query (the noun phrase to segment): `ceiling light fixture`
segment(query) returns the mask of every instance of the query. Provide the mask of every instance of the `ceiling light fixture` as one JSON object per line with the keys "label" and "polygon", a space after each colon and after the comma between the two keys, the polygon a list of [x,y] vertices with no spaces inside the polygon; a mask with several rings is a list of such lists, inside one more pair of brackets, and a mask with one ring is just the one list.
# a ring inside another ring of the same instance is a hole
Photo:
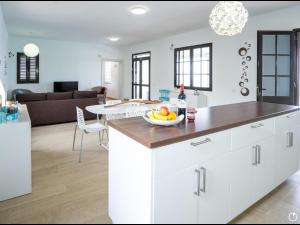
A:
{"label": "ceiling light fixture", "polygon": [[36,45],[32,43],[28,43],[30,44],[25,45],[23,51],[24,49],[24,54],[28,57],[37,57],[35,56],[39,55],[39,47]]}
{"label": "ceiling light fixture", "polygon": [[131,8],[130,7],[130,12],[135,15],[142,15],[147,13],[148,12],[148,8],[147,8],[143,6],[135,6]]}
{"label": "ceiling light fixture", "polygon": [[209,22],[211,27],[218,35],[229,36],[233,36],[239,33],[241,33],[248,20],[248,12],[246,8],[244,7],[242,2],[236,1],[220,1],[213,9],[210,15]]}
{"label": "ceiling light fixture", "polygon": [[118,37],[109,37],[108,39],[113,42],[116,42],[120,40],[120,38]]}

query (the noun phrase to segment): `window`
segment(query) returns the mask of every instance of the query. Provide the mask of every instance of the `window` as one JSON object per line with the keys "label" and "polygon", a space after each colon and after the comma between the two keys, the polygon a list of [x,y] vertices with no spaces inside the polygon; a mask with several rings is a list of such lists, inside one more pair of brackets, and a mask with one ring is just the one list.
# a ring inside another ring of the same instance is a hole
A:
{"label": "window", "polygon": [[17,82],[18,84],[31,83],[39,83],[39,56],[33,57],[28,57],[23,53],[17,53]]}
{"label": "window", "polygon": [[132,98],[135,99],[145,99],[150,100],[150,67],[151,53],[149,52],[144,52],[146,53],[133,54],[132,57]]}
{"label": "window", "polygon": [[175,49],[174,60],[175,58],[175,82],[174,86],[179,88],[181,84],[185,84],[184,85],[186,89],[194,89],[206,91],[212,91],[212,43],[208,43],[210,44],[205,44],[201,45],[179,48]]}
{"label": "window", "polygon": [[107,84],[111,84],[112,82],[112,62],[105,62],[104,69],[104,75],[105,83]]}

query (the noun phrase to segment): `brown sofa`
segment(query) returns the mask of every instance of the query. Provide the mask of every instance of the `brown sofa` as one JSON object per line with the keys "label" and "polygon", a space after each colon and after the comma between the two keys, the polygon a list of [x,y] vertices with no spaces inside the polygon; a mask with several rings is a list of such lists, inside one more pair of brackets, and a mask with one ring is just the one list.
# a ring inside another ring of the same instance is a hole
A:
{"label": "brown sofa", "polygon": [[[93,91],[74,91],[76,92],[54,93],[37,93],[25,94],[17,95],[17,101],[22,104],[26,104],[28,109],[32,124],[32,126],[38,126],[56,124],[62,123],[73,122],[77,120],[76,110],[76,106],[77,106],[83,109],[88,106],[93,105],[97,105],[99,101],[97,97],[97,92]],[[96,119],[96,115],[90,113],[84,110],[86,120]]]}

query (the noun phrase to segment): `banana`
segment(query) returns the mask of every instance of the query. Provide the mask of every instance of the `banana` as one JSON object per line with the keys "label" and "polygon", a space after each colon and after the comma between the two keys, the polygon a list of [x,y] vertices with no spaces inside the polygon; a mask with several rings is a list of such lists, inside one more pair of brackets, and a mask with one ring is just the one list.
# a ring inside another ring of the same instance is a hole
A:
{"label": "banana", "polygon": [[159,114],[161,113],[157,112],[154,112],[154,118],[158,120],[163,120],[164,121],[168,120],[168,116],[163,116]]}
{"label": "banana", "polygon": [[169,116],[162,116],[159,112],[153,111],[151,111],[150,116],[149,115],[151,121],[156,120],[160,120],[164,121],[171,120],[176,120],[176,114],[173,112],[171,112]]}

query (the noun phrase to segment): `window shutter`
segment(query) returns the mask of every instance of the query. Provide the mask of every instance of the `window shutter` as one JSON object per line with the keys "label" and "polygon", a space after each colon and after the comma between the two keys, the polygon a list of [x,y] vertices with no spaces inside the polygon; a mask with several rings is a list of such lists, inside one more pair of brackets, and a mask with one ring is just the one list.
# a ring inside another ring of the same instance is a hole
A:
{"label": "window shutter", "polygon": [[21,84],[22,83],[39,83],[39,56],[35,57],[28,57],[23,53],[17,53],[17,83]]}
{"label": "window shutter", "polygon": [[22,82],[26,82],[27,78],[27,60],[25,55],[21,55],[19,60],[20,60],[18,64],[19,68],[19,80]]}
{"label": "window shutter", "polygon": [[37,78],[37,58],[35,57],[33,58],[29,58],[29,80],[31,81],[35,81]]}

